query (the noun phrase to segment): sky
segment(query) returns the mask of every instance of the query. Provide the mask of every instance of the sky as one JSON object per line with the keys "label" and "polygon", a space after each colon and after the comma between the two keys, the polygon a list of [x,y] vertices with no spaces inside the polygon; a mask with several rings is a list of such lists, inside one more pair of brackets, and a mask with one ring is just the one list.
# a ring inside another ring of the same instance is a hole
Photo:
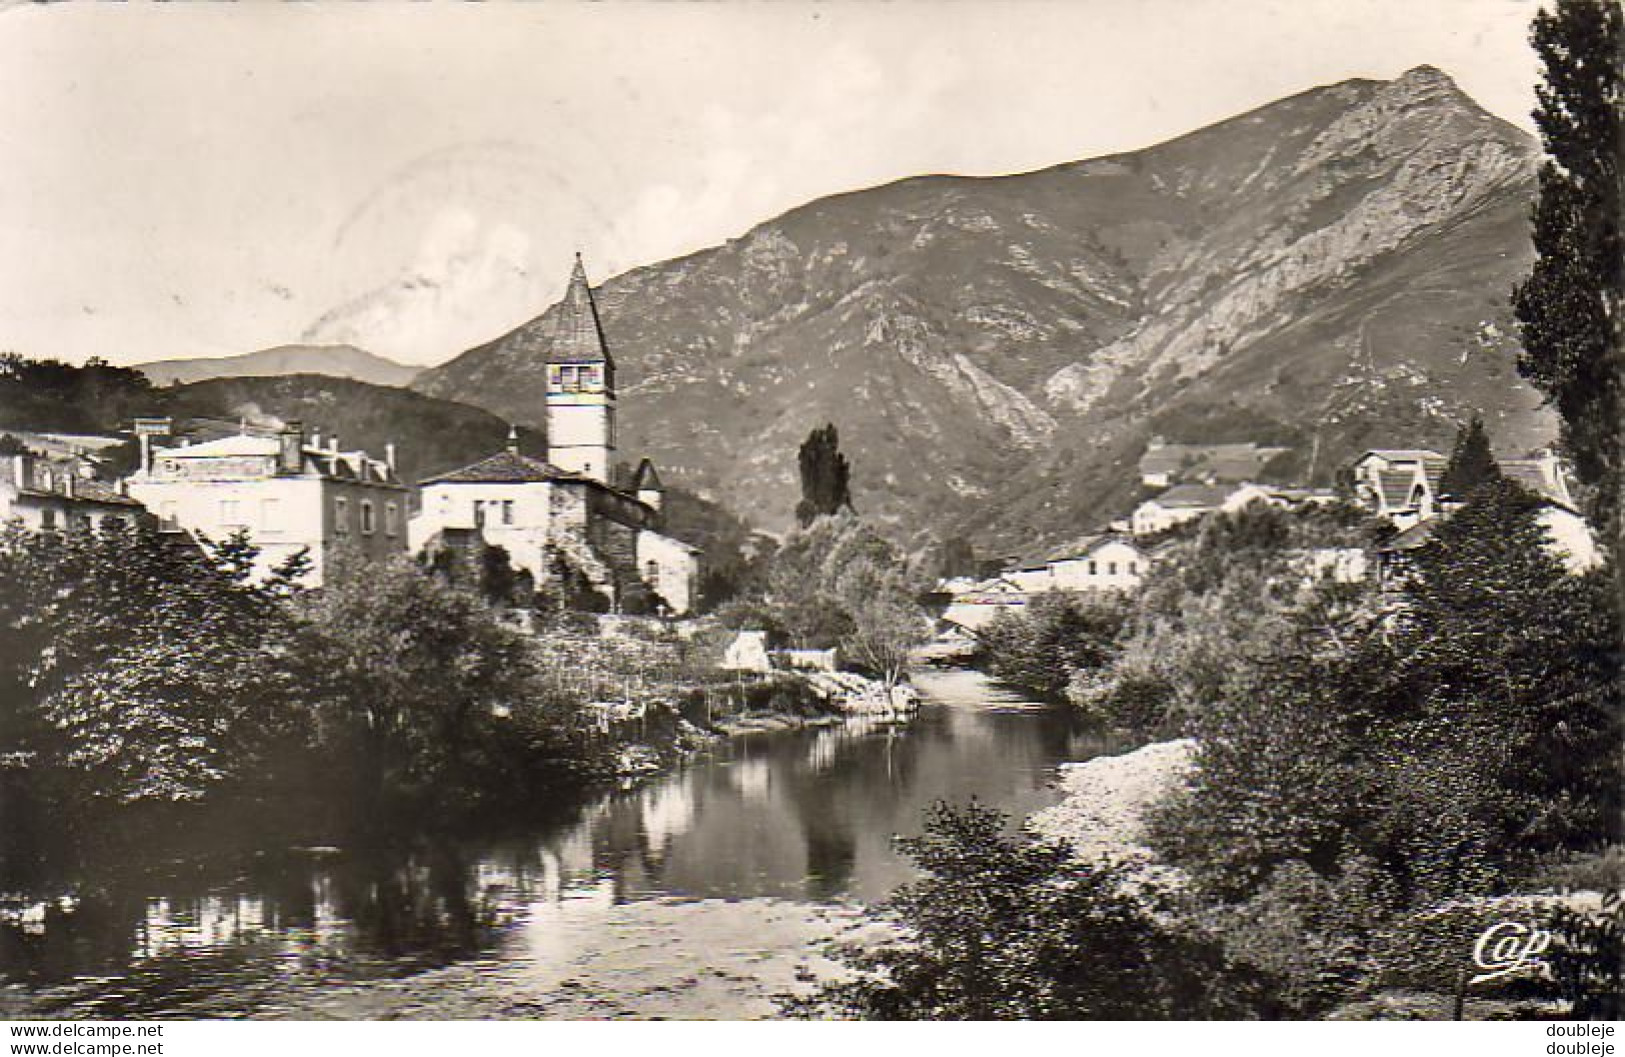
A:
{"label": "sky", "polygon": [[0,5],[0,349],[78,362],[95,355],[116,363],[240,353],[290,342],[350,343],[414,365],[441,362],[538,314],[561,294],[577,250],[594,280],[720,243],[810,199],[924,173],[1005,174],[1150,145],[1288,95],[1354,77],[1389,79],[1425,62],[1441,68],[1486,109],[1530,131],[1537,62],[1526,41],[1534,0],[1098,0],[868,3],[342,4]]}

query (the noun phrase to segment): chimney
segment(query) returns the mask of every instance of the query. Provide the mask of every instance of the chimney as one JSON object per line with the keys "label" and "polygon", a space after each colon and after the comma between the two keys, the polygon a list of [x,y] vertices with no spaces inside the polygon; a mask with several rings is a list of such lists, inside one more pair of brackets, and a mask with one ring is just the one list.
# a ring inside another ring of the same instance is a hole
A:
{"label": "chimney", "polygon": [[13,476],[15,485],[19,490],[33,488],[33,462],[31,454],[20,453],[13,456]]}
{"label": "chimney", "polygon": [[319,428],[312,431],[310,442],[310,447],[320,450],[322,447],[322,436]]}
{"label": "chimney", "polygon": [[278,472],[286,474],[297,474],[303,470],[303,454],[304,438],[302,422],[293,420],[286,423],[279,433]]}
{"label": "chimney", "polygon": [[64,494],[67,498],[72,499],[76,497],[76,476],[71,472],[64,472],[63,477]]}
{"label": "chimney", "polygon": [[397,453],[395,443],[389,442],[384,445],[385,458],[385,462],[392,474],[397,471]]}

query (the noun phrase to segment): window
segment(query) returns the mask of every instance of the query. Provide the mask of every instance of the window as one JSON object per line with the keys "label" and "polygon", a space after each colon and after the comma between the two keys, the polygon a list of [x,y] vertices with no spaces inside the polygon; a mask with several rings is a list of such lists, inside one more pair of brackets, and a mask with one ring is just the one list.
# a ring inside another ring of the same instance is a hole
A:
{"label": "window", "polygon": [[385,505],[385,535],[392,537],[398,535],[398,518],[399,512],[398,505],[392,501]]}
{"label": "window", "polygon": [[514,522],[514,501],[510,500],[501,500],[501,520],[503,525],[512,525]]}
{"label": "window", "polygon": [[485,502],[481,500],[473,500],[473,524],[475,528],[483,528],[485,521]]}
{"label": "window", "polygon": [[1118,568],[1118,563],[1114,561],[1108,563],[1108,575],[1117,576]]}
{"label": "window", "polygon": [[1138,571],[1137,562],[1132,561],[1128,563],[1128,571],[1130,575],[1137,575]]}
{"label": "window", "polygon": [[602,368],[598,365],[591,365],[580,368],[581,388],[596,390],[602,386]]}
{"label": "window", "polygon": [[360,517],[360,527],[363,535],[371,535],[376,531],[374,503],[370,500],[361,500],[359,505]]}
{"label": "window", "polygon": [[349,533],[349,507],[348,498],[339,497],[334,500],[334,523],[335,531],[339,533]]}
{"label": "window", "polygon": [[223,500],[219,504],[219,519],[221,524],[227,526],[237,526],[243,524],[240,508],[240,503],[236,500]]}
{"label": "window", "polygon": [[1095,559],[1088,562],[1088,574],[1093,576],[1098,574],[1098,563]]}
{"label": "window", "polygon": [[88,532],[92,530],[93,524],[91,516],[87,514],[80,514],[75,519],[75,527],[82,531]]}
{"label": "window", "polygon": [[51,508],[47,508],[41,511],[41,521],[42,529],[47,531],[54,530],[56,526],[56,511]]}
{"label": "window", "polygon": [[581,369],[575,366],[566,365],[560,368],[561,380],[560,388],[565,392],[577,392],[581,387]]}
{"label": "window", "polygon": [[648,560],[645,565],[645,573],[644,578],[647,584],[652,588],[658,588],[660,581],[660,567],[657,561],[653,560]]}

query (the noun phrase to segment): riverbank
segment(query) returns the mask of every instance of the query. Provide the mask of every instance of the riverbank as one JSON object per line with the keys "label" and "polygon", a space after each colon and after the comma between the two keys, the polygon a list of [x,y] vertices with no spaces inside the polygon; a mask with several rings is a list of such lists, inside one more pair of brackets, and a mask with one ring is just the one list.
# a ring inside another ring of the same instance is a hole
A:
{"label": "riverbank", "polygon": [[[1145,842],[1145,815],[1152,805],[1187,779],[1194,764],[1195,741],[1190,738],[1149,744],[1130,752],[1062,765],[1058,785],[1066,796],[1061,803],[1032,815],[1028,824],[1039,836],[1069,841],[1082,859],[1108,858],[1115,861],[1143,867],[1154,866],[1154,855]],[[1159,872],[1171,872],[1171,867],[1157,866]]]}

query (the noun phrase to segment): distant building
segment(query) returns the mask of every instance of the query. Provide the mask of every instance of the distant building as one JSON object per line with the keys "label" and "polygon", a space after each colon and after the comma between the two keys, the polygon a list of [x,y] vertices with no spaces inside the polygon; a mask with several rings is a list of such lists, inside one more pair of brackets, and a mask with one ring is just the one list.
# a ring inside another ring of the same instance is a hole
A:
{"label": "distant building", "polygon": [[1177,483],[1238,483],[1260,479],[1269,461],[1289,452],[1289,448],[1260,446],[1253,442],[1221,444],[1170,444],[1155,436],[1138,464],[1142,485],[1164,488]]}
{"label": "distant building", "polygon": [[343,546],[373,557],[405,552],[409,489],[397,478],[392,447],[382,460],[360,450],[341,450],[335,437],[327,448],[307,441],[301,424],[292,421],[275,436],[238,435],[194,445],[156,447],[149,437],[143,437],[142,465],[128,480],[129,492],[158,516],[161,524],[217,544],[241,530],[260,551],[255,570],[262,576],[297,553],[306,552],[311,564],[306,583],[320,586],[336,549]]}
{"label": "distant building", "polygon": [[1423,449],[1374,449],[1366,452],[1356,459],[1352,467],[1356,500],[1373,514],[1388,520],[1403,531],[1439,513],[1440,480],[1448,462],[1445,456],[1435,451]]}
{"label": "distant building", "polygon": [[1215,512],[1234,512],[1257,500],[1285,506],[1285,501],[1266,487],[1249,483],[1232,485],[1211,485],[1189,484],[1177,485],[1137,506],[1130,519],[1134,536],[1147,536]]}
{"label": "distant building", "polygon": [[123,521],[133,525],[147,514],[142,504],[119,488],[88,476],[82,462],[46,460],[28,453],[6,457],[0,467],[0,526],[16,522],[35,532],[80,531],[100,530],[107,521]]}
{"label": "distant building", "polygon": [[1020,613],[1027,603],[1029,594],[1006,577],[994,577],[953,595],[940,619],[944,625],[974,633],[981,631],[994,621],[1001,612]]}
{"label": "distant building", "polygon": [[611,479],[616,457],[615,367],[579,256],[565,298],[548,331],[535,337],[546,344],[548,453],[544,460],[520,453],[515,435],[504,450],[468,466],[423,481],[421,510],[410,525],[410,546],[415,552],[436,546],[445,533],[476,529],[487,542],[504,548],[515,566],[530,573],[538,587],[559,583],[564,576],[576,576],[613,608],[628,606],[637,593],[656,600],[674,615],[689,612],[696,602],[699,550],[664,533],[664,487],[651,461],[644,459],[624,489]]}
{"label": "distant building", "polygon": [[[1379,575],[1388,584],[1400,579],[1412,553],[1428,543],[1441,519],[1458,506],[1462,497],[1442,495],[1440,481],[1449,460],[1435,452],[1422,450],[1380,451],[1365,452],[1354,464],[1357,499],[1375,514],[1386,518],[1403,531],[1378,549]],[[1496,460],[1502,474],[1535,496],[1541,504],[1535,518],[1548,534],[1551,549],[1571,572],[1581,573],[1600,564],[1603,556],[1592,533],[1573,500],[1559,461],[1551,451],[1541,451],[1525,457]]]}

